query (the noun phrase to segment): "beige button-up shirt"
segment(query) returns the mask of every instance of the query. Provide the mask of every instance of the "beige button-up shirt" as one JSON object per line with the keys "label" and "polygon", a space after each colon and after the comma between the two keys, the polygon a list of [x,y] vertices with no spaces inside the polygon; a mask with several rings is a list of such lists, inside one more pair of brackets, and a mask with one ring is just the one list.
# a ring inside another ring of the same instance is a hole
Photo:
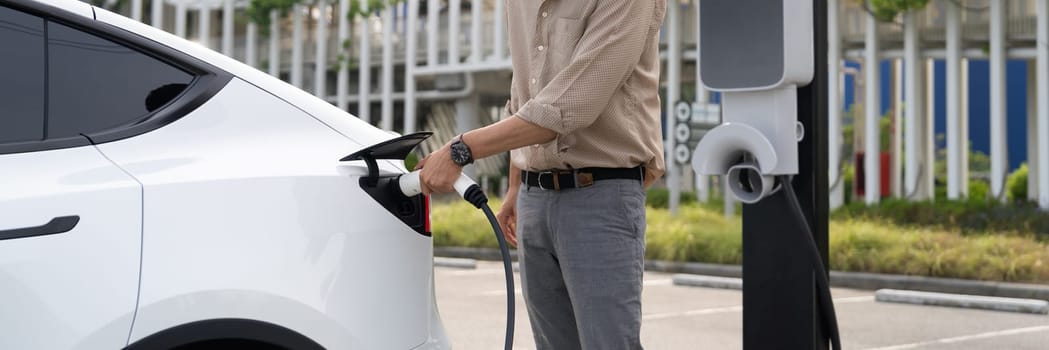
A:
{"label": "beige button-up shirt", "polygon": [[546,144],[523,147],[512,151],[511,158],[517,168],[534,171],[596,167],[628,168],[644,165],[651,175],[661,176],[665,169],[660,119],[658,34],[666,9],[666,0],[508,0],[507,13],[510,52],[513,66],[510,101],[506,104],[510,114],[556,132],[558,138]]}

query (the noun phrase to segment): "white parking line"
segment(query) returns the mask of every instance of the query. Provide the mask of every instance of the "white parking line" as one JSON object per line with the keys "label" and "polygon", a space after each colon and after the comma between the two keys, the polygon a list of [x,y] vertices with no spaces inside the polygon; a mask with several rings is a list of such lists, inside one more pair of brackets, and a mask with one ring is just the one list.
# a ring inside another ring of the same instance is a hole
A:
{"label": "white parking line", "polygon": [[645,280],[643,283],[644,286],[656,286],[673,285],[673,280],[671,279],[653,279],[649,280]]}
{"label": "white parking line", "polygon": [[[669,285],[673,284],[671,279],[653,279],[651,280],[645,280],[643,283],[644,286]],[[505,295],[505,288],[503,289],[491,290],[479,292],[470,295],[474,296],[498,296]],[[522,294],[522,289],[516,289],[515,294]]]}
{"label": "white parking line", "polygon": [[[500,290],[495,290],[485,291],[473,294],[471,295],[474,296],[503,296],[507,293],[505,289],[498,289]],[[522,290],[518,288],[519,289],[515,289],[515,294],[518,295],[522,294]]]}
{"label": "white parking line", "polygon": [[701,309],[679,312],[657,313],[655,314],[643,315],[643,320],[647,321],[654,320],[701,315],[715,314],[719,313],[742,312],[743,306],[736,306]]}
{"label": "white parking line", "polygon": [[464,276],[473,275],[496,274],[503,274],[505,270],[501,268],[497,269],[480,269],[466,270],[450,268],[442,268],[437,270],[439,274],[447,276]]}
{"label": "white parking line", "polygon": [[990,332],[972,335],[947,338],[933,340],[892,346],[868,349],[869,350],[894,350],[915,349],[921,347],[930,345],[949,344],[957,343],[974,340],[984,339],[1003,336],[1014,335],[1045,331],[1049,331],[1049,326],[1038,326],[1031,327],[1012,329],[1000,331]]}
{"label": "white parking line", "polygon": [[[716,314],[720,313],[741,312],[744,306],[739,305],[735,306],[700,309],[678,312],[672,312],[651,314],[643,316],[643,320],[655,320],[702,315]],[[834,299],[834,303],[837,304],[865,302],[874,302],[874,296],[859,296],[857,297],[850,297]]]}

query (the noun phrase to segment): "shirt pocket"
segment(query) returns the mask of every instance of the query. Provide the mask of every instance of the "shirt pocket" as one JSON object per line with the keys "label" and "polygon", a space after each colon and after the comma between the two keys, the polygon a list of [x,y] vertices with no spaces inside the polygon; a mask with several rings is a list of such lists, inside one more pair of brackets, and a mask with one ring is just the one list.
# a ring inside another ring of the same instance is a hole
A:
{"label": "shirt pocket", "polygon": [[551,59],[551,67],[555,71],[562,69],[570,62],[576,50],[576,48],[585,30],[584,20],[576,19],[556,18],[553,24],[553,29],[550,33],[550,39],[551,50],[549,54]]}

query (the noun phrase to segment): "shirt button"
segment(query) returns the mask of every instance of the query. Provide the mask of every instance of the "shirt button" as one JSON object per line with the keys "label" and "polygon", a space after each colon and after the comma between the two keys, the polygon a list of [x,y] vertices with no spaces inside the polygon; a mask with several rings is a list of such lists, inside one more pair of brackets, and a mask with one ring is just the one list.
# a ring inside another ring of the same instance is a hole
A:
{"label": "shirt button", "polygon": [[541,13],[541,15],[544,19],[545,18],[548,16],[548,12],[545,11]]}
{"label": "shirt button", "polygon": [[538,51],[542,51],[544,50],[544,46],[543,45],[539,45],[537,48]]}
{"label": "shirt button", "polygon": [[536,84],[536,79],[534,78],[533,77],[530,81],[531,84]]}

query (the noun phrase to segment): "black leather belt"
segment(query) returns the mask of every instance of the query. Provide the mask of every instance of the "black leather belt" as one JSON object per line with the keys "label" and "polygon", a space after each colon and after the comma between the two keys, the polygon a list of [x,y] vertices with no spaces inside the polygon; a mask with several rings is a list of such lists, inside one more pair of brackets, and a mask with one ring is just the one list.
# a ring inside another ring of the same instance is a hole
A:
{"label": "black leather belt", "polygon": [[570,170],[555,170],[539,172],[525,171],[521,171],[521,179],[523,184],[532,187],[537,187],[547,190],[558,190],[574,188],[583,188],[591,186],[594,182],[603,180],[616,179],[627,179],[639,181],[643,181],[644,169],[642,166],[631,168],[585,168]]}

